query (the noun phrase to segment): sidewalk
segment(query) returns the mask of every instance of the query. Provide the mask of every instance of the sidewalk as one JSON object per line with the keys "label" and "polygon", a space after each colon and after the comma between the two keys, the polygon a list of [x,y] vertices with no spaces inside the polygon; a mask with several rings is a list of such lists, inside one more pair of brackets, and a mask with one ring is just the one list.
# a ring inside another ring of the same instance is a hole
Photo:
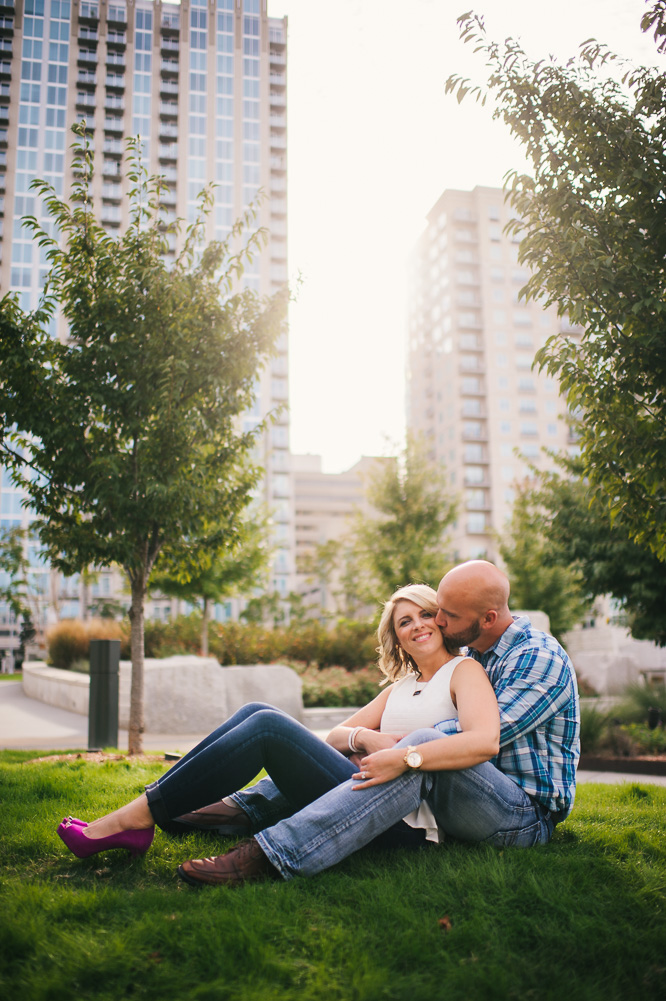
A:
{"label": "sidewalk", "polygon": [[[86,749],[88,741],[88,722],[86,717],[25,697],[21,682],[2,681],[0,685],[0,749],[43,750],[59,750]],[[186,753],[208,734],[151,734],[144,734],[143,742],[145,751],[158,751]],[[623,782],[649,784],[666,785],[666,776],[643,775],[579,770],[577,779],[582,782],[619,783]],[[128,733],[121,730],[119,734],[119,749],[128,747]],[[328,731],[324,729],[312,729],[323,739]]]}

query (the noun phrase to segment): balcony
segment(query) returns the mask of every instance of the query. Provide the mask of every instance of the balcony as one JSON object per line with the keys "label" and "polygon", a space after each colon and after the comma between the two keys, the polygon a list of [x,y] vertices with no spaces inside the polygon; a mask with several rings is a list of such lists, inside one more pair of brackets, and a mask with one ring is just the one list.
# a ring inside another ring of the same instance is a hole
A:
{"label": "balcony", "polygon": [[95,73],[88,72],[84,70],[80,70],[77,80],[77,86],[81,85],[94,88],[97,83],[97,77]]}
{"label": "balcony", "polygon": [[111,160],[104,160],[102,168],[102,175],[105,177],[122,177],[122,172],[121,167],[119,162]]}
{"label": "balcony", "polygon": [[103,127],[105,131],[121,133],[123,132],[123,117],[108,117],[105,118]]}
{"label": "balcony", "polygon": [[282,135],[275,134],[271,132],[270,139],[270,144],[272,149],[286,149],[287,143],[286,136]]}
{"label": "balcony", "polygon": [[170,122],[164,122],[160,121],[158,130],[161,137],[169,137],[174,139],[178,139],[178,126]]}
{"label": "balcony", "polygon": [[167,101],[159,103],[159,115],[163,117],[178,118],[178,102],[165,102]]}
{"label": "balcony", "polygon": [[169,94],[178,95],[180,90],[178,83],[169,79],[161,80],[159,89],[161,94]]}
{"label": "balcony", "polygon": [[270,116],[270,125],[271,129],[279,129],[281,130],[286,129],[286,116],[282,114],[272,113],[271,112]]}
{"label": "balcony", "polygon": [[119,95],[107,93],[104,103],[107,110],[113,110],[124,111],[125,107],[125,102],[123,97]]}
{"label": "balcony", "polygon": [[160,144],[158,148],[158,156],[161,161],[176,161],[178,156],[178,145],[175,141],[174,143]]}
{"label": "balcony", "polygon": [[286,55],[284,51],[278,51],[271,45],[270,54],[270,62],[271,66],[286,66]]}
{"label": "balcony", "polygon": [[102,198],[110,200],[121,200],[122,196],[122,184],[105,183],[102,186]]}
{"label": "balcony", "polygon": [[271,107],[286,107],[286,98],[285,94],[281,93],[277,93],[271,90],[269,99]]}
{"label": "balcony", "polygon": [[85,42],[89,45],[93,44],[96,45],[98,41],[99,37],[97,28],[84,24],[79,24],[79,33],[78,37],[80,42]]}
{"label": "balcony", "polygon": [[176,182],[178,175],[177,169],[173,167],[167,167],[161,172],[161,176],[168,182]]}
{"label": "balcony", "polygon": [[124,90],[126,86],[124,74],[107,73],[105,80],[105,86],[109,88],[120,90]]}
{"label": "balcony", "polygon": [[119,226],[121,222],[121,206],[108,204],[103,204],[101,212],[101,219],[102,223],[110,224],[114,226]]}
{"label": "balcony", "polygon": [[96,105],[94,94],[86,92],[77,93],[76,104],[77,107],[88,108],[94,109]]}
{"label": "balcony", "polygon": [[11,62],[2,60],[4,61],[0,61],[0,77],[11,77]]}
{"label": "balcony", "polygon": [[165,188],[160,192],[159,197],[160,204],[168,208],[175,207],[177,202],[177,196],[175,188],[169,188]]}
{"label": "balcony", "polygon": [[79,48],[78,55],[78,61],[79,65],[89,66],[91,64],[97,65],[97,52],[95,48],[82,47],[84,48]]}
{"label": "balcony", "polygon": [[14,32],[14,19],[12,16],[0,15],[0,35],[12,37]]}
{"label": "balcony", "polygon": [[163,52],[179,52],[180,48],[180,41],[176,38],[166,37],[162,37],[160,41],[160,47]]}
{"label": "balcony", "polygon": [[177,60],[169,59],[162,59],[160,65],[161,74],[174,75],[178,75],[179,69],[179,63]]}
{"label": "balcony", "polygon": [[115,29],[107,29],[107,45],[111,45],[120,48],[126,48],[126,31]]}
{"label": "balcony", "polygon": [[105,155],[122,156],[123,152],[123,144],[121,141],[113,139],[108,139],[104,141],[102,149]]}

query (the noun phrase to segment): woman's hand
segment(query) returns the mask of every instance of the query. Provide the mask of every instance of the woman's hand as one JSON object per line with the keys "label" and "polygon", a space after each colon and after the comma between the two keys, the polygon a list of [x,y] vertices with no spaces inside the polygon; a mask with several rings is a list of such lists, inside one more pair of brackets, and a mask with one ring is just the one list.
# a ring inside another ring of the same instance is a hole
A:
{"label": "woman's hand", "polygon": [[365,728],[356,736],[356,746],[361,750],[361,758],[365,755],[371,754],[377,751],[393,747],[397,741],[401,739],[401,736],[383,733],[371,729]]}
{"label": "woman's hand", "polygon": [[407,771],[408,767],[404,762],[405,748],[384,748],[368,755],[361,760],[360,771],[351,777],[359,781],[358,785],[353,786],[354,791],[377,785],[382,784],[395,778]]}
{"label": "woman's hand", "polygon": [[350,755],[349,759],[359,770],[362,766],[362,762],[367,755],[376,751],[393,747],[401,737],[393,735],[380,733],[376,731],[365,729],[357,736],[357,744],[361,746],[361,750]]}

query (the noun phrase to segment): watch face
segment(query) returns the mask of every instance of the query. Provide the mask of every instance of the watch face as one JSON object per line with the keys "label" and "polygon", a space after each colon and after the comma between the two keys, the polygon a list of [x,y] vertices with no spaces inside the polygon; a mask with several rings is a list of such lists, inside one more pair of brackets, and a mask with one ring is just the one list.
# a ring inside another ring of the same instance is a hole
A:
{"label": "watch face", "polygon": [[406,760],[408,765],[413,768],[419,767],[422,763],[422,757],[420,753],[416,751],[411,751],[407,756]]}

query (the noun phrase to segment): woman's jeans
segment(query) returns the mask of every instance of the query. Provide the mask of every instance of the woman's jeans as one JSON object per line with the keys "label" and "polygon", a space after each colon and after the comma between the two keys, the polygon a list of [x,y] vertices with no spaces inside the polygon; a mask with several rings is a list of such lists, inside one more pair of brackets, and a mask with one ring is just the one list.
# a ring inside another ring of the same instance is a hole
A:
{"label": "woman's jeans", "polygon": [[[149,806],[156,822],[161,829],[182,832],[184,827],[175,820],[181,815],[210,804],[243,788],[264,768],[272,779],[271,792],[261,819],[262,824],[270,824],[301,809],[351,776],[357,770],[347,758],[283,711],[262,703],[250,703],[243,707],[195,747],[158,780],[145,788]],[[251,821],[259,819],[248,809]]]}

